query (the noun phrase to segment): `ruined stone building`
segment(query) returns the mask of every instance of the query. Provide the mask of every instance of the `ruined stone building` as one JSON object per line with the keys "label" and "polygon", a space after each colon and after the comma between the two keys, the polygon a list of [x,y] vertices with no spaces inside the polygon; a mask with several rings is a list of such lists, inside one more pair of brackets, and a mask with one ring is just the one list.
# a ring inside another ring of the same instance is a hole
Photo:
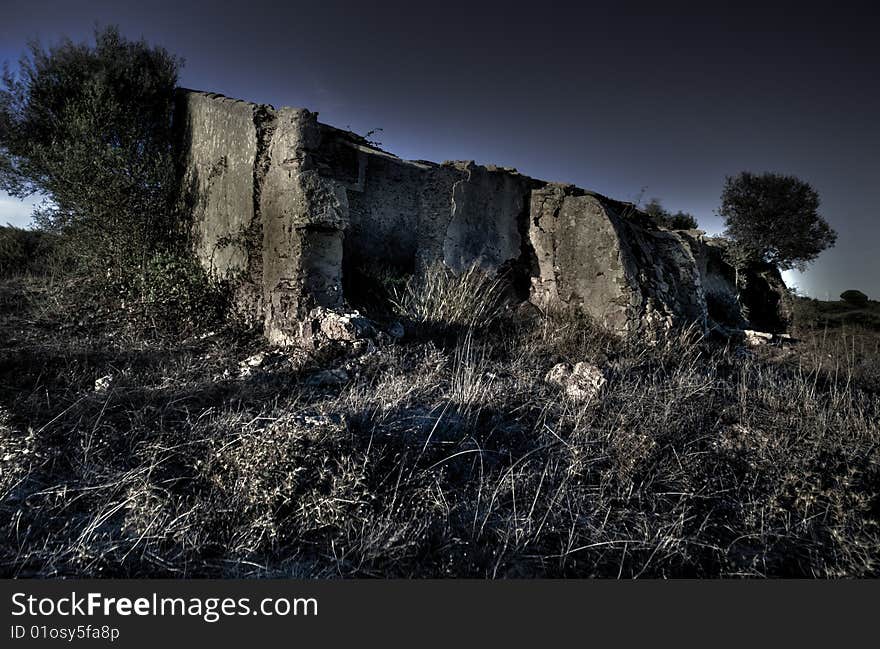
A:
{"label": "ruined stone building", "polygon": [[746,293],[737,295],[733,271],[723,258],[721,245],[697,231],[667,231],[632,206],[577,187],[532,179],[508,168],[462,162],[406,161],[380,149],[355,134],[320,123],[315,112],[287,107],[276,109],[205,92],[181,91],[178,104],[185,196],[193,210],[197,256],[213,278],[233,286],[236,309],[252,323],[261,323],[269,340],[277,344],[295,344],[300,322],[313,307],[344,308],[343,275],[364,264],[381,264],[416,273],[440,262],[456,273],[475,264],[489,273],[504,272],[521,298],[540,308],[577,308],[613,331],[632,334],[653,323],[743,326],[772,329],[778,326],[779,275],[773,268],[749,274]]}

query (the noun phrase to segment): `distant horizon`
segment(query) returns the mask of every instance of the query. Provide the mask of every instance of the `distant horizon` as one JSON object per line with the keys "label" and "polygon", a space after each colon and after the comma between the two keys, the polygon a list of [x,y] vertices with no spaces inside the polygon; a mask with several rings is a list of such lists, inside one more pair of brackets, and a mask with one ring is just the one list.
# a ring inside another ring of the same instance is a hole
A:
{"label": "distant horizon", "polygon": [[[117,24],[128,38],[142,37],[186,59],[179,84],[259,103],[299,106],[320,112],[322,122],[364,133],[379,126],[382,147],[405,159],[464,160],[515,167],[527,175],[547,181],[567,182],[634,204],[657,196],[668,210],[692,213],[707,233],[720,234],[724,225],[716,213],[724,178],[744,170],[793,174],[813,184],[823,201],[820,211],[840,234],[837,246],[821,255],[805,273],[786,272],[786,282],[813,297],[835,299],[843,290],[856,289],[880,300],[880,221],[872,188],[880,174],[880,131],[873,122],[880,111],[880,92],[871,81],[876,49],[867,24],[839,9],[819,15],[799,5],[742,9],[640,6],[635,2],[615,7],[550,7],[545,15],[518,12],[507,4],[472,6],[460,22],[448,8],[363,7],[334,3],[271,8],[273,21],[261,20],[260,1],[207,16],[196,4],[155,2],[130,7],[104,2],[35,2],[7,10],[0,28],[0,59],[14,65],[32,36],[51,46],[65,35],[75,41],[90,40],[94,24]],[[32,207],[0,192],[0,223],[27,226]]]}

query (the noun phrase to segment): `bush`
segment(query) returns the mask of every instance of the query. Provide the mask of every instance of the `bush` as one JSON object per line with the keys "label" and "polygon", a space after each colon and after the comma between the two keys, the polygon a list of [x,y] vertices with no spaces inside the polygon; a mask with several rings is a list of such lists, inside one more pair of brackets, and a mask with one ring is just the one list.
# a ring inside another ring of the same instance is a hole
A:
{"label": "bush", "polygon": [[63,268],[62,250],[57,236],[43,231],[23,229],[11,226],[0,226],[0,277],[4,278],[28,275],[37,275],[42,276],[55,274]]}
{"label": "bush", "polygon": [[48,241],[65,256],[64,268],[77,278],[64,304],[82,321],[123,315],[122,329],[140,334],[186,332],[216,315],[223,303],[190,256],[188,219],[175,208],[177,189],[172,130],[173,106],[180,60],[161,48],[149,46],[145,41],[128,41],[113,27],[96,32],[94,44],[75,44],[67,40],[47,50],[32,43],[28,56],[22,57],[17,74],[6,70],[0,95],[0,188],[20,198],[39,192],[49,199],[34,218],[47,233],[39,234],[11,230],[0,234],[0,273],[26,267],[55,258],[44,250]]}
{"label": "bush", "polygon": [[661,227],[672,230],[692,230],[698,228],[698,223],[695,217],[691,214],[681,211],[676,212],[674,214],[665,209],[657,198],[653,198],[644,206],[643,211],[648,215]]}
{"label": "bush", "polygon": [[840,295],[841,300],[855,305],[866,305],[868,302],[868,296],[859,290],[851,290],[843,291]]}
{"label": "bush", "polygon": [[226,301],[223,290],[211,284],[201,266],[193,258],[165,253],[157,253],[149,260],[143,278],[143,286],[139,292],[143,297],[144,314],[148,325],[159,331],[173,333],[189,333],[206,324],[220,320],[223,316]]}

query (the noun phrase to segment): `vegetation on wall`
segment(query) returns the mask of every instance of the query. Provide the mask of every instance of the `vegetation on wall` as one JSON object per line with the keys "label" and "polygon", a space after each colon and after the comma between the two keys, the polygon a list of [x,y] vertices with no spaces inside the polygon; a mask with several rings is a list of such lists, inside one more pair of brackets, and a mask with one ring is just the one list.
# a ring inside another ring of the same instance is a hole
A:
{"label": "vegetation on wall", "polygon": [[662,204],[658,198],[651,198],[641,209],[653,219],[656,223],[662,227],[673,230],[692,230],[698,228],[698,223],[696,218],[691,214],[679,210],[675,213],[669,212]]}

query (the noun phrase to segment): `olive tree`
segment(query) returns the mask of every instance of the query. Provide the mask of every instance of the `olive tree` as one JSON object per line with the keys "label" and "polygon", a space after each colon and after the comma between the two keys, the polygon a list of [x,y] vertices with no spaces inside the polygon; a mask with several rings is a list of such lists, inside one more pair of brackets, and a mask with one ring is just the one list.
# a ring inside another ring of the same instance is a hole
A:
{"label": "olive tree", "polygon": [[836,233],[819,213],[820,200],[818,193],[810,184],[795,177],[771,173],[757,174],[743,172],[738,175],[726,179],[721,198],[720,216],[724,218],[726,235],[732,242],[734,255],[738,262],[765,262],[786,270],[793,268],[804,269],[807,264],[836,242]]}
{"label": "olive tree", "polygon": [[48,199],[34,216],[39,226],[64,233],[83,265],[118,275],[142,268],[153,252],[173,244],[179,229],[172,208],[175,175],[172,153],[172,120],[174,95],[181,61],[161,48],[124,38],[115,27],[96,31],[93,45],[65,40],[47,50],[33,42],[15,70],[5,64],[0,91],[0,188],[19,198],[41,193]]}

